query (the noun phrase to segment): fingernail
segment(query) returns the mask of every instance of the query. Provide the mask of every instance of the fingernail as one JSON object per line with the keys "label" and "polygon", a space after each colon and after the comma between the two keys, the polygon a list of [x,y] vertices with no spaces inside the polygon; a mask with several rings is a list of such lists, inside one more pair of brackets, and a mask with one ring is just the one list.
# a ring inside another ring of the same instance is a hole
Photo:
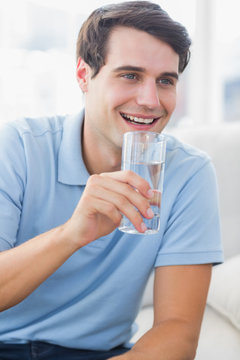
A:
{"label": "fingernail", "polygon": [[143,223],[141,223],[141,229],[144,233],[147,229],[147,228],[145,224]]}
{"label": "fingernail", "polygon": [[149,209],[148,207],[147,212],[148,217],[153,217],[154,215],[154,213],[152,209],[150,207]]}
{"label": "fingernail", "polygon": [[148,190],[147,194],[151,199],[154,195],[154,192],[150,189],[151,190]]}

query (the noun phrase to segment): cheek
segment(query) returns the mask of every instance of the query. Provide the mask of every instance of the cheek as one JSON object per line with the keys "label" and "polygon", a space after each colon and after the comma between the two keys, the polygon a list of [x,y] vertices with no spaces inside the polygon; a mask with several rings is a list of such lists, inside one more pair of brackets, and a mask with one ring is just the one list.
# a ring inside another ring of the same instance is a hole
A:
{"label": "cheek", "polygon": [[161,100],[163,106],[164,106],[167,111],[167,112],[171,114],[174,110],[176,106],[176,91],[170,91],[172,92],[168,92],[162,96],[163,97],[159,99]]}
{"label": "cheek", "polygon": [[121,106],[122,105],[128,102],[133,98],[135,97],[136,91],[133,86],[124,86],[124,85],[120,83],[116,84],[115,82],[112,82],[108,88],[106,96],[109,103],[113,107]]}

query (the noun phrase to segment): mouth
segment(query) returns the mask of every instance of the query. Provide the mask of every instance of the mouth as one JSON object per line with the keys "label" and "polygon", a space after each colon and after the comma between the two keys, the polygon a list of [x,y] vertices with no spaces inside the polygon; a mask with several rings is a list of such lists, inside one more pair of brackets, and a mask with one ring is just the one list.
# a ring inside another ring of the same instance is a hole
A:
{"label": "mouth", "polygon": [[121,112],[120,114],[124,120],[125,120],[133,124],[140,125],[151,125],[159,119],[159,117],[153,118],[155,117],[139,117],[126,114]]}

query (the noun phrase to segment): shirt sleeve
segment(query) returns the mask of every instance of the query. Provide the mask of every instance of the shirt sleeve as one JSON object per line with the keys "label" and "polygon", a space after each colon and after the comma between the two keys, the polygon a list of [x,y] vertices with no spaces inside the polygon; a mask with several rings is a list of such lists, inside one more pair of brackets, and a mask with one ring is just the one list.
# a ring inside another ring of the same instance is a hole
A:
{"label": "shirt sleeve", "polygon": [[218,189],[215,171],[209,158],[202,166],[189,177],[184,180],[184,182],[178,192],[170,210],[158,255],[156,259],[155,266],[190,264],[213,263],[219,263],[223,261],[223,256],[220,232],[219,210]]}
{"label": "shirt sleeve", "polygon": [[12,248],[15,244],[20,219],[26,181],[26,163],[23,142],[17,130],[10,124],[3,125],[0,130],[0,251]]}

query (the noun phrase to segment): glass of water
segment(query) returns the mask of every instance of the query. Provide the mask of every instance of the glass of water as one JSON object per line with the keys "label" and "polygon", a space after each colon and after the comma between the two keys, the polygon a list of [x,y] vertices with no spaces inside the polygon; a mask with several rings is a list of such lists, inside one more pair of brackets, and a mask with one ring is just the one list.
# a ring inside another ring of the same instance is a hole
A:
{"label": "glass of water", "polygon": [[[164,136],[158,133],[143,131],[137,131],[135,132],[128,132],[124,134],[122,152],[122,163],[121,170],[131,170],[147,180],[155,195],[149,200],[151,208],[154,213],[154,217],[151,219],[142,218],[147,228],[144,234],[154,234],[158,232],[160,228],[160,209],[163,186],[166,146],[166,140]],[[127,217],[123,215],[119,230],[132,234],[141,234],[135,228]]]}

